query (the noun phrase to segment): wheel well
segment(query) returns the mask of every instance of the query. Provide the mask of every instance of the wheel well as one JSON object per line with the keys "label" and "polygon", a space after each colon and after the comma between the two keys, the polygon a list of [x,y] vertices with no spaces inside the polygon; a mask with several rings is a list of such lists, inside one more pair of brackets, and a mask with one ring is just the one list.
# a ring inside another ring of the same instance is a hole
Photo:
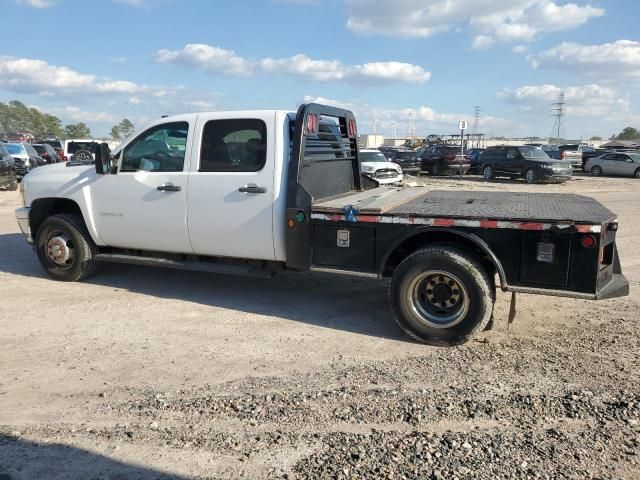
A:
{"label": "wheel well", "polygon": [[432,230],[419,233],[404,240],[394,248],[392,252],[388,255],[382,270],[382,275],[386,277],[391,276],[400,263],[412,253],[421,248],[435,244],[445,245],[456,248],[475,257],[485,268],[488,274],[492,277],[497,273],[500,278],[500,283],[505,288],[507,284],[503,269],[497,258],[493,257],[488,248],[480,245],[480,243],[485,243],[479,239],[473,240],[473,236],[467,236],[467,234],[449,232],[440,230]]}
{"label": "wheel well", "polygon": [[39,228],[45,219],[53,215],[65,213],[79,215],[82,219],[82,213],[80,208],[77,203],[70,199],[58,198],[45,198],[43,199],[38,199],[32,202],[30,213],[30,226],[33,237],[35,237]]}

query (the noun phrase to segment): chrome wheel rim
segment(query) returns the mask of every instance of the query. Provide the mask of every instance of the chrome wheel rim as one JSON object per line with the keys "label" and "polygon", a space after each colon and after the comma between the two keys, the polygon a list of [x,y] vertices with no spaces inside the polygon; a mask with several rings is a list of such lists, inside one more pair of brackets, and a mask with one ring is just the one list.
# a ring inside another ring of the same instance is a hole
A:
{"label": "chrome wheel rim", "polygon": [[55,265],[62,268],[69,268],[72,266],[75,255],[75,247],[72,240],[63,232],[54,232],[48,239],[46,247],[46,254],[49,261]]}
{"label": "chrome wheel rim", "polygon": [[76,154],[75,158],[79,161],[87,161],[92,160],[92,156],[87,153],[81,152],[83,153]]}
{"label": "chrome wheel rim", "polygon": [[592,168],[591,172],[593,176],[600,176],[601,172],[601,168],[597,166],[596,166]]}
{"label": "chrome wheel rim", "polygon": [[453,327],[464,319],[469,309],[469,297],[466,287],[455,275],[443,271],[432,270],[423,272],[412,279],[406,291],[408,303],[419,322],[428,327],[441,329]]}
{"label": "chrome wheel rim", "polygon": [[483,175],[486,180],[487,180],[491,179],[493,175],[492,168],[490,167],[485,167],[485,168],[483,171]]}

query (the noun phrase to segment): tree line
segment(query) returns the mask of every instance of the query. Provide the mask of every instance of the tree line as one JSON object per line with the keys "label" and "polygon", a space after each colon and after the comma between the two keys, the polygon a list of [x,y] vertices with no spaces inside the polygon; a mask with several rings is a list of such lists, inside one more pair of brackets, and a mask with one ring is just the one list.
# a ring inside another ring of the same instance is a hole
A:
{"label": "tree line", "polygon": [[[48,137],[67,138],[91,138],[91,130],[85,123],[81,122],[63,125],[59,117],[41,111],[32,107],[28,107],[23,103],[17,100],[13,100],[6,103],[0,101],[0,132],[9,133],[25,133],[36,138]],[[135,127],[131,121],[124,118],[121,122],[111,128],[111,137],[115,140],[121,140],[128,137],[135,131]]]}

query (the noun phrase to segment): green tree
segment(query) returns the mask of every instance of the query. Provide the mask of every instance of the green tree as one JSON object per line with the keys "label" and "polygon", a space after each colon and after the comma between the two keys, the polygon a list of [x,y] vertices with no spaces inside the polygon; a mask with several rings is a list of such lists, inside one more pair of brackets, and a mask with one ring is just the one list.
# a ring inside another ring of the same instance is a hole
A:
{"label": "green tree", "polygon": [[119,124],[115,125],[111,128],[111,136],[114,140],[118,140],[125,139],[132,135],[135,131],[135,127],[133,123],[129,119],[125,118]]}
{"label": "green tree", "polygon": [[83,122],[80,122],[76,124],[69,124],[64,127],[64,133],[67,138],[87,138],[91,136],[90,128]]}
{"label": "green tree", "polygon": [[640,132],[636,129],[632,127],[625,127],[621,133],[617,135],[616,139],[619,140],[631,140],[635,139],[640,138]]}
{"label": "green tree", "polygon": [[599,141],[603,140],[603,138],[599,136],[594,136],[590,137],[590,140],[593,141]]}

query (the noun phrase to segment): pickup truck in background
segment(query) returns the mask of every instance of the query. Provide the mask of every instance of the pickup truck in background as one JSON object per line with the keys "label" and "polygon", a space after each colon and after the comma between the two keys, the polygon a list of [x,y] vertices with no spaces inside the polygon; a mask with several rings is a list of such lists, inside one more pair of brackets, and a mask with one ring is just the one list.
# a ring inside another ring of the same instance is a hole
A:
{"label": "pickup truck in background", "polygon": [[[361,174],[356,122],[351,111],[309,103],[296,111],[251,111],[200,113],[161,118],[111,152],[105,143],[96,151],[94,161],[77,161],[43,167],[28,174],[21,184],[24,206],[16,211],[18,223],[47,273],[57,280],[78,281],[92,275],[100,262],[116,262],[262,277],[286,270],[323,272],[389,279],[390,308],[399,326],[418,342],[459,345],[484,330],[492,317],[496,286],[513,294],[510,321],[515,313],[515,292],[597,300],[628,295],[628,284],[621,272],[615,241],[618,225],[614,214],[593,199],[574,195],[468,191],[431,191],[424,187],[389,188]],[[369,309],[354,296],[352,308]]]}
{"label": "pickup truck in background", "polygon": [[563,145],[559,145],[558,148],[560,152],[560,159],[570,161],[574,169],[582,170],[584,162],[591,156],[594,156],[596,152],[595,148],[582,144],[567,144]]}

